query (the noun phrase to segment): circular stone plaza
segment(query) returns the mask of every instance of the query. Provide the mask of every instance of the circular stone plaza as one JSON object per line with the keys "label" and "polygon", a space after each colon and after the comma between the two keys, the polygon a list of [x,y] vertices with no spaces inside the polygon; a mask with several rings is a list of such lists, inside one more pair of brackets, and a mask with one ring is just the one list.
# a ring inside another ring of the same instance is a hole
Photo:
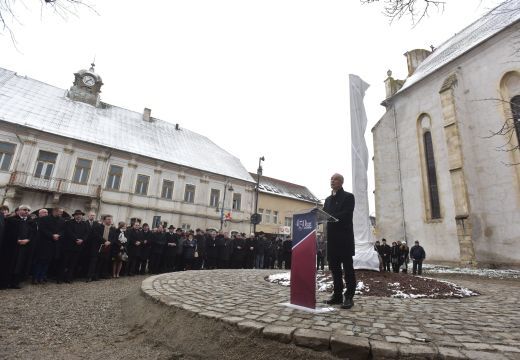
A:
{"label": "circular stone plaza", "polygon": [[[338,358],[361,359],[520,359],[520,281],[516,279],[490,279],[466,276],[455,279],[458,284],[477,291],[482,295],[458,299],[404,299],[370,296],[355,296],[355,307],[349,310],[336,309],[332,312],[316,314],[280,305],[289,301],[289,288],[265,281],[267,276],[282,271],[264,270],[216,270],[212,271],[189,271],[164,274],[147,278],[142,282],[140,299],[130,301],[131,306],[145,308],[129,325],[133,330],[148,331],[152,337],[157,337],[182,353],[200,353],[204,359],[209,352],[214,358],[273,359],[293,358],[320,359]],[[317,305],[331,295],[318,292]],[[193,345],[193,338],[198,339],[199,347]],[[201,351],[200,346],[209,347],[207,351]]]}

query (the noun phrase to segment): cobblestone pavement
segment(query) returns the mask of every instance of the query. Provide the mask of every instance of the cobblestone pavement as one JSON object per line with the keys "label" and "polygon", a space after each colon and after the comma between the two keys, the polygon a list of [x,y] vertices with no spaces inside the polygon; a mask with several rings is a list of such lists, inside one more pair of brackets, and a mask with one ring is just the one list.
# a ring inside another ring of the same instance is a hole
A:
{"label": "cobblestone pavement", "polygon": [[[219,270],[218,274],[214,271],[193,271],[165,274],[145,279],[141,288],[144,294],[170,306],[174,306],[207,318],[216,319],[253,332],[260,336],[317,350],[329,351],[338,356],[348,356],[352,359],[366,359],[370,356],[375,359],[520,359],[520,282],[476,279],[467,278],[454,281],[459,284],[481,292],[481,296],[459,299],[434,300],[430,299],[402,299],[356,296],[354,309],[321,314],[314,314],[278,305],[289,301],[289,288],[264,281],[265,276],[280,271],[242,270]],[[318,303],[324,300],[330,295],[318,292]]]}

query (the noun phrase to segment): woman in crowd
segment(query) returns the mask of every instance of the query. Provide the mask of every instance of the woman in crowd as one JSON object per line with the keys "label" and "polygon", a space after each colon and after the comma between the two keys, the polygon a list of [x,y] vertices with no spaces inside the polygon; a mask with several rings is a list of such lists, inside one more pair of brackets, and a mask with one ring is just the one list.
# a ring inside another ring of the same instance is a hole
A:
{"label": "woman in crowd", "polygon": [[197,244],[196,240],[194,239],[194,235],[190,232],[188,235],[187,239],[184,241],[183,246],[184,270],[191,270],[193,267],[193,263],[195,259],[195,255]]}
{"label": "woman in crowd", "polygon": [[111,246],[112,268],[112,278],[119,278],[123,262],[128,260],[128,257],[126,249],[127,239],[125,235],[126,229],[126,222],[119,222],[118,225],[119,235],[118,237]]}

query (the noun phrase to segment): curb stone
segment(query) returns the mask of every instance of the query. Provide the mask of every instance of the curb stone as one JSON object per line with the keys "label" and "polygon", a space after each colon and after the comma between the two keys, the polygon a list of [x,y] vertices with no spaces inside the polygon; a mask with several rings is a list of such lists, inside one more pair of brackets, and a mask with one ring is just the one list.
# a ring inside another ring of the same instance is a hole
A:
{"label": "curb stone", "polygon": [[293,339],[294,343],[298,346],[307,347],[312,349],[321,351],[329,349],[330,343],[330,333],[318,330],[302,329],[297,329],[293,335]]}
{"label": "curb stone", "polygon": [[331,350],[333,354],[339,357],[343,358],[347,358],[351,360],[365,360],[369,358],[370,352],[370,344],[367,338],[337,334],[333,334],[330,340]]}
{"label": "curb stone", "polygon": [[287,327],[283,326],[269,325],[264,328],[262,332],[263,336],[269,339],[275,340],[284,343],[290,343],[292,339],[292,336],[296,329],[295,327]]}

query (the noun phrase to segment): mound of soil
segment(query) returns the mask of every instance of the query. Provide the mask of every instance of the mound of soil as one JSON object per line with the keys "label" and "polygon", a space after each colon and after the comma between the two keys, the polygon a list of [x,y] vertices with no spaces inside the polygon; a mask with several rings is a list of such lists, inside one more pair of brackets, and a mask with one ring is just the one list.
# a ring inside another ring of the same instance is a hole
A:
{"label": "mound of soil", "polygon": [[[365,270],[356,270],[357,287],[356,294],[358,295],[388,297],[401,298],[431,298],[435,299],[458,298],[481,295],[475,291],[464,288],[456,284],[450,282],[417,276],[406,273],[380,272]],[[317,287],[318,291],[332,292],[333,288],[332,278],[329,271],[320,271],[317,275]],[[290,286],[290,273],[269,276],[265,280],[285,286]]]}

